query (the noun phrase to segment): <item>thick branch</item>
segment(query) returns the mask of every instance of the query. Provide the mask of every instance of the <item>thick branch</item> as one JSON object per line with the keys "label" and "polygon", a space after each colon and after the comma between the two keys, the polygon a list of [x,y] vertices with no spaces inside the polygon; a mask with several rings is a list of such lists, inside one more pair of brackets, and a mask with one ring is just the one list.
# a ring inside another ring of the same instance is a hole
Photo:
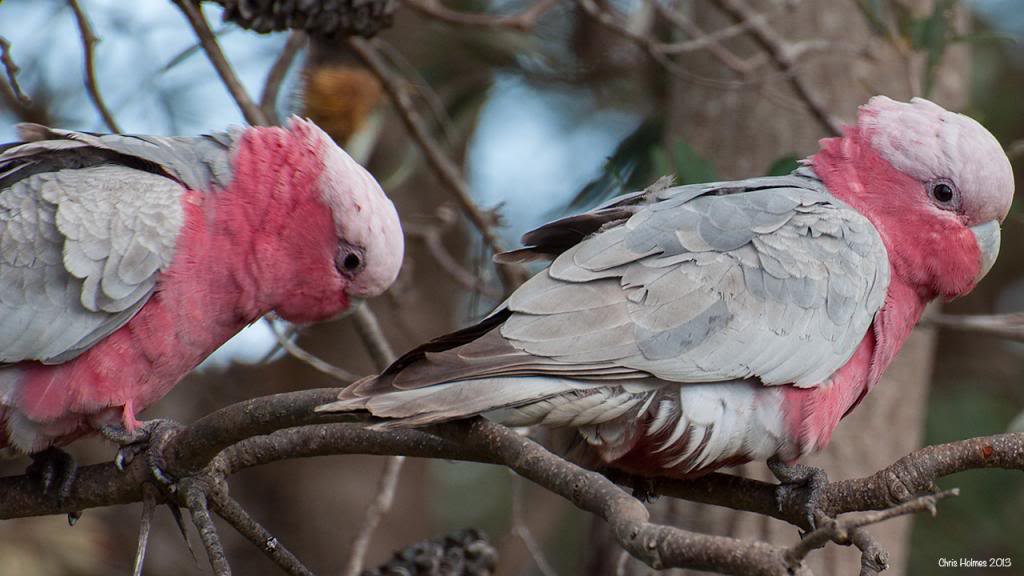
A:
{"label": "thick branch", "polygon": [[[180,478],[188,478],[187,471],[203,469],[213,456],[217,457],[201,476],[216,479],[246,467],[288,458],[347,453],[402,455],[486,462],[503,465],[608,521],[621,544],[635,556],[654,567],[679,566],[735,573],[782,574],[788,571],[786,549],[765,544],[697,534],[649,523],[646,509],[602,474],[577,467],[508,429],[483,420],[450,423],[423,430],[370,430],[353,424],[325,423],[322,417],[312,412],[313,408],[336,397],[337,389],[322,389],[263,397],[230,406],[203,418],[167,442],[168,472]],[[967,469],[993,467],[1024,470],[1024,432],[973,439],[925,448],[907,456],[886,469],[866,478],[834,482],[828,486],[824,512],[833,516],[850,511],[884,509],[931,490],[934,479]],[[108,464],[85,467],[63,507],[40,495],[33,482],[24,476],[0,479],[0,518],[48,514],[141,500],[141,486],[148,476],[144,459],[138,459],[122,474]],[[655,489],[661,493],[779,517],[800,525],[803,515],[798,504],[786,502],[782,512],[775,511],[775,485],[715,473],[703,479],[688,481],[656,480]],[[630,476],[614,476],[615,480],[630,483]]]}

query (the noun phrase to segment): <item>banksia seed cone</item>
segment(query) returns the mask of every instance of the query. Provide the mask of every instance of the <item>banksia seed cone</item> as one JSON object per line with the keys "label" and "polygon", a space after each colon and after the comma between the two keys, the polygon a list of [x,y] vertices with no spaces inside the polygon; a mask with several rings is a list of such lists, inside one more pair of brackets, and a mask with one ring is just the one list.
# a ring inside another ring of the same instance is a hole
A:
{"label": "banksia seed cone", "polygon": [[247,29],[262,33],[292,29],[304,30],[312,35],[328,37],[356,35],[369,37],[390,26],[394,12],[398,4],[397,0],[214,0],[225,8],[223,18]]}
{"label": "banksia seed cone", "polygon": [[303,115],[309,118],[328,133],[337,143],[344,145],[361,128],[382,97],[382,88],[376,77],[364,69],[346,65],[309,65],[305,73],[303,93],[304,104]]}
{"label": "banksia seed cone", "polygon": [[363,571],[362,576],[489,576],[494,573],[497,563],[497,552],[482,531],[473,529],[456,532],[440,539],[419,542],[396,553],[392,559],[376,569]]}

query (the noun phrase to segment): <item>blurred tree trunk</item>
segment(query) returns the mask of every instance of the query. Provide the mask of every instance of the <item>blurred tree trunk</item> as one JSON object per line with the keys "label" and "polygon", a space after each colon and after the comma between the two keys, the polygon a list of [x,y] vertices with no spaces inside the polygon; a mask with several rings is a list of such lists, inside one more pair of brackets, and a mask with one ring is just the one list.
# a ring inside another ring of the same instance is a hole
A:
{"label": "blurred tree trunk", "polygon": [[[758,69],[744,86],[726,88],[706,78],[730,78],[728,70],[706,52],[689,54],[677,62],[687,73],[674,79],[670,88],[668,142],[683,140],[715,165],[722,180],[764,175],[775,161],[787,155],[805,156],[814,152],[818,139],[829,135],[808,111],[790,85],[785,74],[769,62]],[[905,59],[882,38],[873,34],[855,2],[801,2],[790,8],[771,8],[779,2],[750,2],[758,12],[768,11],[770,26],[789,43],[824,39],[834,43],[824,54],[804,55],[795,72],[805,79],[829,112],[846,122],[854,122],[857,107],[876,93],[906,100],[920,84],[921,62]],[[916,329],[881,383],[838,428],[829,449],[802,462],[823,468],[833,480],[872,474],[921,444],[936,339],[932,329]],[[663,499],[652,505],[652,520],[706,533],[792,544],[797,538],[797,528],[765,517],[725,509]],[[947,52],[932,99],[954,109],[964,106],[967,91],[966,54],[961,50]],[[905,518],[873,527],[871,531],[891,554],[891,569],[886,574],[903,575],[907,562],[911,519]],[[649,574],[651,569],[630,558],[624,571],[619,567],[621,548],[599,545],[608,535],[599,525],[592,545],[591,574]],[[810,556],[810,565],[815,574],[842,576],[860,573],[858,550],[831,546]],[[707,32],[736,22],[705,0],[688,4],[686,15]],[[724,44],[743,59],[764,52],[749,36]],[[735,472],[763,479],[772,479],[764,463],[750,463]],[[931,0],[911,2],[918,15],[931,12]]]}

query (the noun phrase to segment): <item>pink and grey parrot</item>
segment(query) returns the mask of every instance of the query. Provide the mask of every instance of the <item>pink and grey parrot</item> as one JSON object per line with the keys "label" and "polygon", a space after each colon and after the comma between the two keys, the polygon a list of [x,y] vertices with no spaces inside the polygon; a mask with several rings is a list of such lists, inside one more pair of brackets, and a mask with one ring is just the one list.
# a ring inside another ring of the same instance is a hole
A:
{"label": "pink and grey parrot", "polygon": [[573,429],[592,462],[647,476],[689,477],[756,459],[784,465],[827,445],[838,423],[880,379],[931,300],[955,298],[970,291],[992,266],[999,248],[1000,224],[1010,208],[1014,187],[1011,165],[997,140],[976,121],[919,98],[905,104],[877,96],[860,108],[857,124],[828,140],[791,175],[653,189],[621,196],[592,211],[552,222],[524,235],[525,248],[502,256],[506,260],[552,259],[550,265],[517,289],[505,303],[479,324],[429,342],[404,355],[382,374],[353,384],[322,411],[364,410],[383,420],[378,426],[415,426],[480,415],[511,426],[537,425]]}
{"label": "pink and grey parrot", "polygon": [[0,452],[36,453],[110,426],[132,433],[139,426],[136,414],[161,398],[203,359],[249,323],[272,311],[297,324],[326,319],[348,309],[353,298],[373,297],[387,289],[398,273],[403,254],[403,237],[395,209],[374,179],[314,124],[294,117],[287,128],[247,128],[195,138],[96,134],[58,130],[30,124],[19,125],[20,141],[0,149]]}

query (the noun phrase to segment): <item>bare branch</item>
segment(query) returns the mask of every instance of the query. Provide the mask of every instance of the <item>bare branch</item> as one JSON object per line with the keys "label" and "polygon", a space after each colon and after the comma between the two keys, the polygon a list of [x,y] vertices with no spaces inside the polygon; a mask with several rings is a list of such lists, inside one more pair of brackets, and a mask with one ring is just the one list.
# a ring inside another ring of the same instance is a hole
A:
{"label": "bare branch", "polygon": [[260,100],[260,108],[267,119],[268,124],[279,124],[280,120],[277,113],[277,100],[284,80],[293,63],[305,44],[307,37],[303,31],[296,30],[291,32],[281,52],[271,67],[264,85]]}
{"label": "bare branch", "polygon": [[392,507],[401,469],[406,459],[402,456],[394,456],[387,459],[384,469],[380,477],[375,498],[366,508],[362,522],[356,536],[350,548],[350,555],[344,574],[348,576],[358,576],[362,573],[365,562],[365,558],[370,542],[381,519]]}
{"label": "bare branch", "polygon": [[959,491],[954,489],[938,493],[921,496],[887,509],[839,519],[823,518],[823,525],[804,537],[787,551],[787,555],[794,567],[799,565],[810,552],[823,546],[831,541],[843,544],[849,543],[851,530],[878,523],[903,515],[912,514],[927,510],[934,516],[936,512],[936,502],[945,497],[958,495]]}
{"label": "bare branch", "polygon": [[513,479],[512,498],[512,533],[522,541],[542,576],[558,576],[545,557],[543,551],[533,535],[523,516],[522,505],[524,482],[520,476]]}
{"label": "bare branch", "polygon": [[438,216],[436,224],[427,224],[407,220],[403,222],[403,229],[408,237],[421,241],[434,259],[450,277],[464,288],[495,299],[502,299],[502,294],[490,286],[479,276],[471,272],[461,265],[449,252],[444,246],[443,233],[455,223],[454,216],[448,217],[453,212],[442,205],[437,211]]}
{"label": "bare branch", "polygon": [[[613,484],[607,476],[577,467],[507,428],[482,420],[453,422],[420,430],[371,430],[358,425],[335,423],[337,415],[317,415],[312,409],[337,397],[337,388],[276,395],[249,400],[220,410],[196,422],[168,441],[166,448],[167,472],[191,487],[192,478],[217,480],[243,468],[282,459],[331,454],[355,453],[442,458],[500,464],[608,521],[618,542],[634,556],[655,568],[684,567],[721,571],[730,574],[790,574],[794,567],[786,549],[768,544],[704,535],[650,523],[644,506]],[[834,482],[828,486],[822,512],[833,517],[848,511],[885,510],[931,490],[934,479],[967,469],[989,467],[1024,470],[1024,433],[1011,433],[922,448],[870,477]],[[23,476],[0,479],[0,518],[54,513],[141,500],[141,484],[149,475],[144,459],[137,459],[121,474],[108,464],[84,467],[63,506],[38,492],[31,480]],[[693,481],[654,480],[656,492],[778,517],[800,526],[805,522],[801,502],[784,502],[781,511],[776,508],[774,485],[719,473]],[[635,482],[631,476],[619,474],[615,481]],[[190,508],[202,510],[194,493]],[[863,525],[863,521],[851,521],[850,528]],[[205,470],[197,477],[188,470]],[[803,565],[794,573],[804,573]]]}
{"label": "bare branch", "polygon": [[522,32],[528,32],[535,26],[539,18],[558,4],[559,0],[538,0],[529,7],[515,14],[501,15],[462,12],[449,9],[438,0],[404,0],[404,4],[427,17],[452,25],[485,28],[507,28]]}
{"label": "bare branch", "polygon": [[[363,62],[378,78],[394,104],[395,108],[410,134],[417,143],[436,175],[450,190],[464,214],[468,217],[483,238],[484,242],[494,254],[505,251],[494,230],[495,221],[477,207],[459,168],[447,157],[429,133],[420,117],[412,105],[409,96],[400,79],[391,72],[372,42],[361,38],[351,37],[346,40],[349,46]],[[527,276],[525,270],[520,266],[498,265],[497,270],[507,291],[524,282]]]}
{"label": "bare branch", "polygon": [[20,69],[15,63],[10,53],[11,45],[9,41],[0,35],[0,62],[4,67],[8,81],[12,90],[18,101],[23,106],[27,106],[31,105],[31,100],[22,90],[18,82],[17,76]]}
{"label": "bare branch", "polygon": [[208,559],[214,572],[215,576],[231,576],[231,570],[212,519],[208,511],[206,491],[198,486],[196,482],[191,479],[182,480],[180,488],[184,494],[185,499],[195,525],[206,550]]}
{"label": "bare branch", "polygon": [[294,342],[289,335],[282,333],[274,323],[273,321],[267,320],[267,324],[276,337],[278,343],[288,354],[318,371],[344,383],[350,383],[359,379],[359,376],[325,361],[304,349]]}
{"label": "bare branch", "polygon": [[226,494],[214,493],[209,496],[209,502],[210,508],[231,525],[236,531],[247,539],[263,552],[268,558],[292,576],[313,576],[312,572],[306,567],[268,531],[251,517],[238,502]]}
{"label": "bare branch", "polygon": [[925,322],[945,328],[949,328],[961,331],[994,336],[1011,340],[1024,342],[1024,312],[988,315],[956,315],[938,314],[930,315],[924,318]]}
{"label": "bare branch", "polygon": [[109,130],[120,134],[121,130],[107,106],[99,89],[95,72],[94,49],[99,40],[94,34],[88,19],[77,0],[68,0],[68,4],[73,11],[80,33],[83,49],[84,71],[87,90],[96,108]]}
{"label": "bare branch", "polygon": [[834,135],[841,135],[841,123],[829,113],[821,98],[815,93],[806,80],[794,71],[797,64],[796,58],[785,39],[763,19],[759,19],[752,7],[743,0],[714,0],[714,4],[738,22],[746,22],[750,24],[750,32],[754,39],[769,55],[776,65],[785,75],[793,89],[807,107],[809,111],[827,133]]}
{"label": "bare branch", "polygon": [[355,307],[351,315],[357,332],[361,338],[376,366],[378,371],[383,371],[395,360],[395,353],[384,335],[379,322],[369,305],[364,302]]}
{"label": "bare branch", "polygon": [[256,104],[248,94],[238,78],[223,52],[214,34],[200,8],[193,0],[172,0],[181,9],[197,36],[204,51],[231,95],[241,110],[247,122],[253,125],[268,125],[268,120],[262,109]]}

